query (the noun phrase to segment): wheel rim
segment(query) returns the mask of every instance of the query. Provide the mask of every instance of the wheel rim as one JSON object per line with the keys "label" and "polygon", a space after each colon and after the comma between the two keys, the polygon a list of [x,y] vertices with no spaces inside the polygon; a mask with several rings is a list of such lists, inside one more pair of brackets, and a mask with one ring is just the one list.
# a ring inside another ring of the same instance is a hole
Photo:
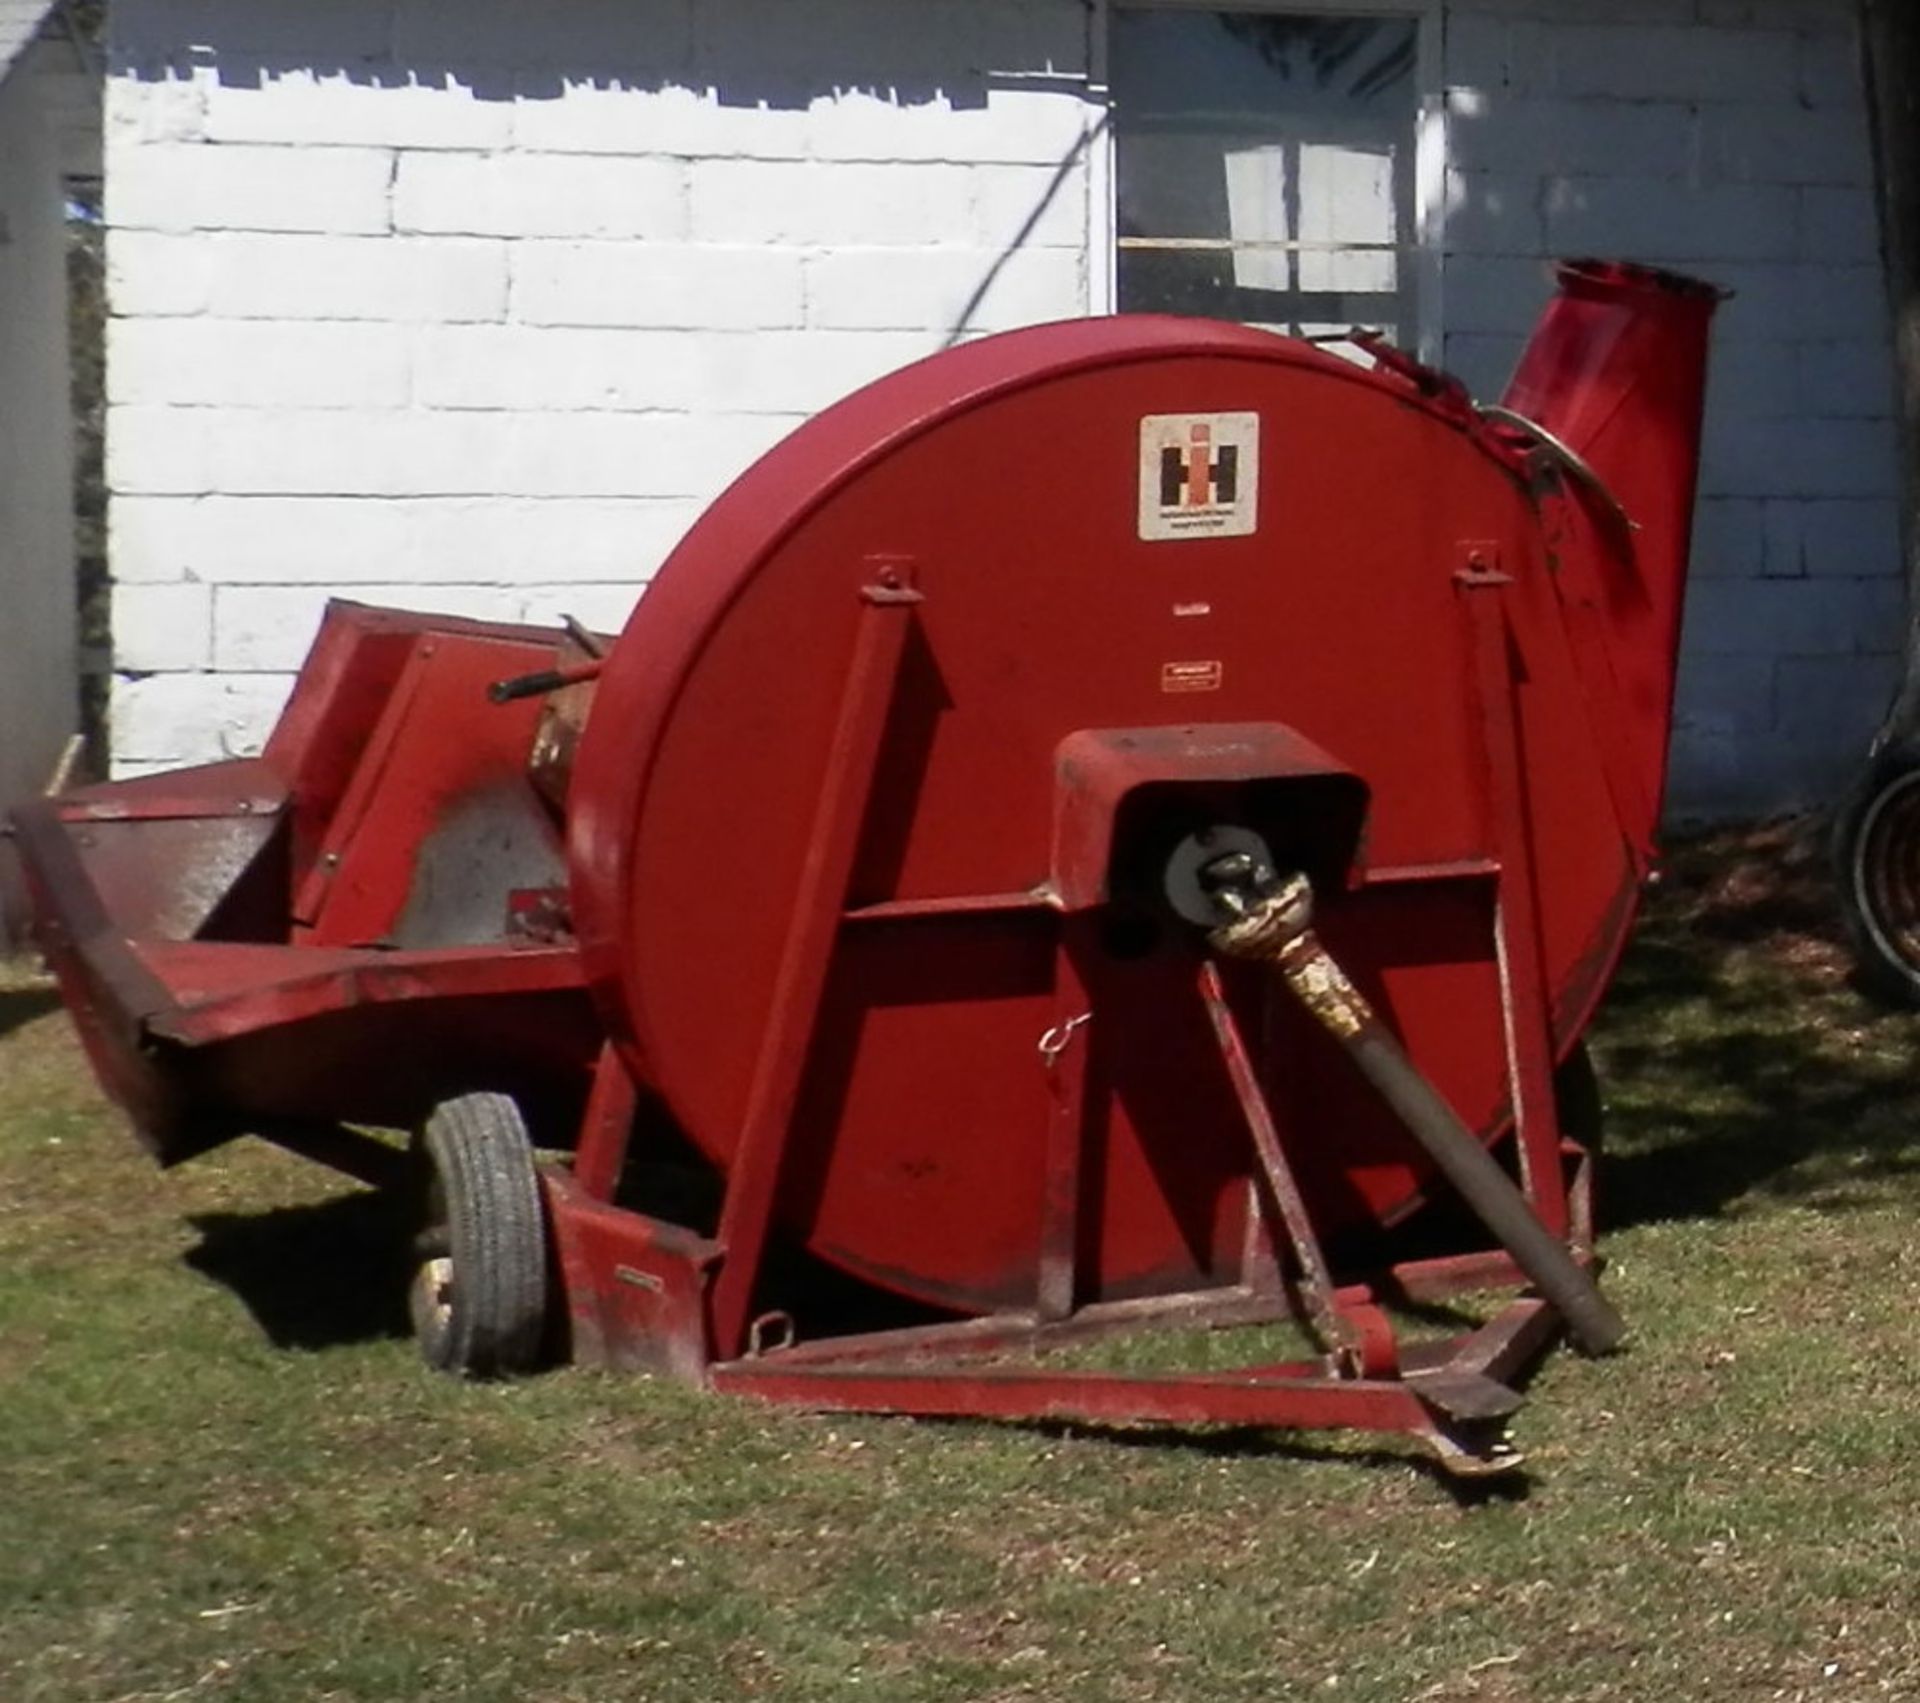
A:
{"label": "wheel rim", "polygon": [[455,1266],[451,1254],[451,1239],[444,1185],[437,1173],[429,1173],[420,1227],[413,1243],[417,1261],[409,1289],[409,1314],[417,1337],[424,1346],[443,1342],[451,1331],[454,1307]]}
{"label": "wheel rim", "polygon": [[426,1258],[417,1268],[411,1288],[410,1309],[415,1329],[423,1336],[440,1334],[450,1329],[453,1311],[454,1265],[451,1258],[443,1255]]}
{"label": "wheel rim", "polygon": [[1852,865],[1853,896],[1863,925],[1875,949],[1890,964],[1910,974],[1920,973],[1920,769],[1899,776],[1875,797],[1862,818]]}

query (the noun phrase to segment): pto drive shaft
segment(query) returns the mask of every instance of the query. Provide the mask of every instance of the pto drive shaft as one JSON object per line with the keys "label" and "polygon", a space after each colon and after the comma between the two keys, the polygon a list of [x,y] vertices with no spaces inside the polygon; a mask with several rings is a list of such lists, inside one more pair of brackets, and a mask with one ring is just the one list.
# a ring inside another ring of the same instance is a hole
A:
{"label": "pto drive shaft", "polygon": [[1222,954],[1271,964],[1304,1007],[1336,1039],[1485,1226],[1544,1297],[1558,1310],[1576,1346],[1592,1356],[1612,1352],[1622,1339],[1624,1324],[1590,1274],[1542,1224],[1521,1192],[1410,1059],[1312,930],[1312,888],[1304,874],[1280,882],[1248,852],[1235,852],[1214,860],[1201,875],[1217,909],[1230,918],[1208,934],[1211,945]]}

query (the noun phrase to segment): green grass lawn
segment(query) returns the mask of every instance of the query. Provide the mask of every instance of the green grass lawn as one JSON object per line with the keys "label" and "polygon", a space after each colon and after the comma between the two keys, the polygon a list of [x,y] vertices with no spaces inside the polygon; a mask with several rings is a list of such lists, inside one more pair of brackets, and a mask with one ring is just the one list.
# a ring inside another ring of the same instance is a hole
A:
{"label": "green grass lawn", "polygon": [[568,1370],[521,1383],[469,1387],[425,1373],[402,1334],[392,1223],[378,1198],[255,1143],[158,1175],[98,1097],[52,997],[22,978],[0,983],[0,1699],[540,1699],[1229,1700],[1920,1699],[1920,1019],[1874,1009],[1849,989],[1800,831],[1684,847],[1654,905],[1595,1038],[1611,1115],[1603,1182],[1609,1289],[1632,1323],[1631,1351],[1606,1363],[1550,1358],[1514,1431],[1530,1470],[1508,1493],[1463,1497],[1409,1451],[1360,1439],[1126,1433],[810,1416],[645,1381]]}

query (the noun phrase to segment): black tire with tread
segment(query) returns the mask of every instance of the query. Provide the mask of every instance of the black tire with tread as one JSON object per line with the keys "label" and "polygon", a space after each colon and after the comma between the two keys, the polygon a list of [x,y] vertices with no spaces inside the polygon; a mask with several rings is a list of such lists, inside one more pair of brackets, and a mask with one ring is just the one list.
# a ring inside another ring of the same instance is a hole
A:
{"label": "black tire with tread", "polygon": [[1837,811],[1833,827],[1832,854],[1841,916],[1861,984],[1883,999],[1906,1007],[1920,1006],[1920,743],[1905,738],[1876,753]]}
{"label": "black tire with tread", "polygon": [[[437,1105],[419,1135],[418,1148],[427,1169],[423,1258],[409,1299],[422,1357],[436,1369],[474,1377],[490,1377],[532,1370],[541,1359],[548,1308],[547,1246],[541,1193],[525,1123],[512,1098],[496,1093],[476,1091]],[[451,1265],[443,1287],[433,1270],[437,1254]]]}

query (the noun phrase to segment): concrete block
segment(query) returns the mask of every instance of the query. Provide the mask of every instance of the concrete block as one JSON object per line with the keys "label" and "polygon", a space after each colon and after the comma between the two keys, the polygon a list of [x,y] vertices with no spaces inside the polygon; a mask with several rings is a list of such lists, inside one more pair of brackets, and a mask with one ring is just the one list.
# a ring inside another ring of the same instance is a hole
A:
{"label": "concrete block", "polygon": [[1065,248],[1025,248],[1006,253],[960,250],[846,251],[816,256],[806,264],[806,316],[809,326],[839,330],[892,329],[952,332],[963,329],[997,330],[1075,316],[1088,312],[1085,259],[1079,251]]}
{"label": "concrete block", "polygon": [[[306,656],[328,600],[337,590],[328,586],[235,586],[219,586],[214,599],[214,654],[216,667],[238,672],[297,669]],[[523,598],[513,587],[459,583],[419,584],[392,583],[353,586],[354,597],[385,606],[489,620],[519,620]]]}
{"label": "concrete block", "polygon": [[1727,341],[1714,346],[1709,363],[1709,407],[1716,419],[1789,419],[1804,412],[1798,370],[1790,348],[1769,340]]}
{"label": "concrete block", "polygon": [[472,578],[472,570],[459,560],[426,554],[416,548],[412,521],[427,499],[330,497],[214,496],[201,503],[193,514],[189,543],[197,576],[215,584],[307,584],[340,585],[410,579],[425,581]]}
{"label": "concrete block", "polygon": [[145,496],[116,494],[110,499],[108,511],[109,556],[115,581],[122,585],[177,582],[197,577],[198,511],[204,499],[188,496]]}
{"label": "concrete block", "polygon": [[563,413],[503,417],[505,436],[495,489],[518,495],[557,497],[645,496],[711,498],[798,423],[798,417],[765,415],[703,416]]}
{"label": "concrete block", "polygon": [[1883,337],[1889,319],[1885,274],[1877,264],[1854,266],[1809,264],[1796,268],[1793,328],[1798,337],[1808,340]]}
{"label": "concrete block", "polygon": [[263,3],[259,0],[139,0],[114,7],[110,17],[111,51],[115,65],[168,62],[190,48],[242,60],[264,55],[299,55],[310,62],[369,66],[386,59],[391,44],[393,0],[330,0],[324,7]]}
{"label": "concrete block", "polygon": [[211,239],[208,310],[225,318],[463,322],[503,319],[508,305],[507,246],[501,242],[447,237],[366,239],[346,237],[225,235]]}
{"label": "concrete block", "polygon": [[835,247],[964,244],[968,241],[970,174],[964,166],[915,162],[888,166],[716,159],[694,161],[690,166],[692,232],[697,243]]}
{"label": "concrete block", "polygon": [[1445,82],[1451,87],[1483,94],[1505,89],[1509,80],[1509,21],[1505,16],[1476,14],[1457,5],[1448,9],[1444,25],[1443,65]]}
{"label": "concrete block", "polygon": [[1811,187],[1801,191],[1801,255],[1808,260],[1828,265],[1878,265],[1880,253],[1880,230],[1874,194],[1864,178],[1854,187]]}
{"label": "concrete block", "polygon": [[1682,648],[1687,657],[1722,655],[1770,658],[1785,654],[1813,656],[1851,656],[1883,653],[1897,646],[1902,628],[1905,589],[1895,580],[1804,577],[1753,580],[1705,579],[1690,587]]}
{"label": "concrete block", "polygon": [[680,415],[601,412],[464,412],[398,413],[286,410],[222,414],[213,426],[211,455],[218,492],[233,496],[333,497],[711,497],[798,422],[798,415]]}
{"label": "concrete block", "polygon": [[168,64],[144,76],[110,75],[102,92],[102,145],[117,162],[129,150],[156,143],[195,143],[205,140],[208,97],[217,82],[210,68]]}
{"label": "concrete block", "polygon": [[244,408],[297,407],[381,408],[405,406],[411,390],[407,334],[400,326],[368,323],[221,320],[206,318],[117,319],[109,323],[107,385],[109,402],[135,404],[205,404]]}
{"label": "concrete block", "polygon": [[1860,47],[1850,19],[1837,28],[1801,35],[1798,46],[1799,58],[1798,86],[1801,100],[1814,107],[1862,108],[1865,103]]}
{"label": "concrete block", "polygon": [[1089,241],[1089,193],[1084,158],[1067,168],[1044,166],[986,166],[970,171],[971,224],[969,241],[976,247],[995,249],[1062,247],[1083,251]]}
{"label": "concrete block", "polygon": [[1681,734],[1675,736],[1671,750],[1665,819],[1669,826],[1692,826],[1732,820],[1748,820],[1821,803],[1830,797],[1857,763],[1857,751],[1843,759],[1826,745],[1806,746],[1776,733],[1721,738],[1704,734]]}
{"label": "concrete block", "polygon": [[709,336],[688,341],[689,381],[698,400],[688,406],[724,415],[811,414],[863,385],[935,351],[942,339],[930,332],[812,330],[807,332]]}
{"label": "concrete block", "polygon": [[[519,327],[456,327],[423,339],[419,352],[418,400],[438,409],[541,410],[547,420],[574,411],[667,412],[696,418],[759,415],[796,416],[816,411],[869,381],[933,351],[942,339],[931,332],[833,331],[734,333],[556,330]],[[618,494],[628,487],[613,486],[605,494]],[[650,494],[680,494],[643,488]]]}
{"label": "concrete block", "polygon": [[1646,183],[1624,178],[1560,178],[1550,180],[1545,199],[1545,242],[1549,252],[1598,253],[1674,263],[1697,264],[1716,261],[1786,259],[1796,252],[1798,202],[1793,189],[1780,185]]}
{"label": "concrete block", "polygon": [[200,494],[212,489],[209,411],[174,407],[118,406],[107,411],[105,476],[108,488],[116,494]]}
{"label": "concrete block", "polygon": [[184,512],[134,516],[131,535],[139,547],[134,561],[176,578],[190,566],[193,576],[220,585],[419,586],[478,584],[566,586],[574,581],[645,577],[664,559],[703,506],[694,499],[537,500],[517,497],[428,498],[216,497],[176,506]]}
{"label": "concrete block", "polygon": [[517,621],[524,596],[515,586],[447,582],[424,586],[412,583],[386,584],[373,583],[355,588],[354,595],[376,604],[436,615],[449,615],[489,621]]}
{"label": "concrete block", "polygon": [[[1501,15],[1530,19],[1545,27],[1593,21],[1596,11],[1590,0],[1450,0],[1449,10],[1466,14]],[[1695,16],[1695,0],[1606,0],[1605,16],[1614,23],[1691,23]]]}
{"label": "concrete block", "polygon": [[1754,578],[1764,573],[1767,561],[1766,505],[1758,498],[1704,498],[1696,505],[1690,553],[1690,577],[1696,579],[1711,577]]}
{"label": "concrete block", "polygon": [[269,587],[222,584],[214,594],[212,644],[214,666],[223,670],[245,672],[296,671],[307,655],[331,591],[325,586]]}
{"label": "concrete block", "polygon": [[1472,394],[1482,399],[1496,398],[1503,393],[1517,363],[1526,339],[1519,335],[1450,334],[1445,339],[1444,366],[1460,379]]}
{"label": "concrete block", "polygon": [[1850,33],[1854,12],[1847,0],[1697,0],[1698,16],[1703,23],[1715,25],[1741,25],[1818,34]]}
{"label": "concrete block", "polygon": [[1809,108],[1777,101],[1769,104],[1705,103],[1700,112],[1701,159],[1708,177],[1741,182],[1870,186],[1872,166],[1864,109],[1855,107]]}
{"label": "concrete block", "polygon": [[475,581],[550,588],[559,610],[567,609],[566,597],[576,585],[601,582],[638,583],[651,577],[704,509],[700,499],[567,498],[563,499],[498,499],[474,503],[444,502],[410,504],[414,568],[400,578],[418,578],[426,565],[439,565],[445,578],[457,567]]}
{"label": "concrete block", "polygon": [[754,246],[693,247],[624,243],[528,242],[512,246],[512,318],[533,325],[723,330],[798,327],[804,316],[803,258],[798,252]]}
{"label": "concrete block", "polygon": [[207,138],[217,142],[287,143],[323,146],[350,144],[413,149],[491,149],[507,147],[512,138],[514,113],[511,101],[483,97],[456,73],[431,65],[394,72],[377,80],[361,75],[325,73],[304,66],[263,69],[256,80],[207,78],[203,124]]}
{"label": "concrete block", "polygon": [[641,7],[624,0],[568,0],[566,5],[532,13],[518,0],[386,0],[391,9],[392,54],[399,64],[441,64],[549,70],[562,75],[620,75],[641,83],[668,71],[685,71],[690,63],[692,0],[649,0]]}
{"label": "concrete block", "polygon": [[1799,90],[1798,38],[1786,31],[1732,28],[1705,29],[1685,24],[1561,24],[1555,34],[1555,83],[1561,91],[1570,95],[1621,100],[1791,102]]}
{"label": "concrete block", "polygon": [[1543,203],[1547,183],[1539,176],[1521,172],[1471,173],[1450,169],[1446,172],[1446,194],[1443,239],[1447,253],[1537,258],[1547,252]]}
{"label": "concrete block", "polygon": [[1878,265],[1832,266],[1805,261],[1746,263],[1717,260],[1699,264],[1701,273],[1734,293],[1717,314],[1714,331],[1716,348],[1733,341],[1752,340],[1783,344],[1883,337],[1887,314],[1885,280]]}
{"label": "concrete block", "polygon": [[332,409],[328,410],[216,410],[208,432],[213,489],[223,494],[384,496],[481,495],[501,490],[509,419],[503,415]]}
{"label": "concrete block", "polygon": [[110,599],[115,667],[129,673],[202,669],[211,662],[212,589],[204,584],[186,583],[118,583]]}
{"label": "concrete block", "polygon": [[591,75],[554,80],[549,73],[523,75],[513,105],[513,145],[524,150],[563,154],[659,155],[686,158],[750,158],[799,160],[808,153],[809,114],[803,105],[723,100],[716,89],[669,82],[657,86]]}
{"label": "concrete block", "polygon": [[209,307],[214,254],[210,242],[201,236],[108,230],[105,237],[105,261],[109,311],[124,315],[191,315],[205,312]]}
{"label": "concrete block", "polygon": [[118,676],[113,685],[109,719],[116,772],[121,763],[151,763],[175,766],[258,754],[291,689],[293,675],[221,675],[193,672],[164,672],[141,678]]}
{"label": "concrete block", "polygon": [[920,101],[904,97],[896,90],[844,89],[811,101],[804,129],[807,152],[821,159],[848,162],[944,161],[957,163],[1059,165],[1085,147],[1093,112],[1080,93],[1058,87],[988,87],[981,101],[957,101],[944,92]]}
{"label": "concrete block", "polygon": [[1892,414],[1896,384],[1889,344],[1881,338],[1853,338],[1808,342],[1797,345],[1794,351],[1800,397],[1809,416],[1883,419]]}
{"label": "concrete block", "polygon": [[[1718,307],[1712,326],[1714,357],[1731,345],[1747,342],[1785,345],[1799,335],[1802,262],[1787,260],[1752,262],[1729,261],[1725,258],[1700,264],[1700,274],[1731,294]],[[1777,349],[1781,359],[1789,358],[1785,348]]]}
{"label": "concrete block", "polygon": [[699,334],[495,325],[434,328],[421,332],[416,353],[416,400],[433,409],[607,410],[687,410],[700,404],[690,351]]}
{"label": "concrete block", "polygon": [[594,582],[582,581],[563,587],[541,587],[522,593],[516,618],[533,624],[558,624],[568,614],[595,631],[617,633],[623,629],[646,586],[649,575],[632,581]]}
{"label": "concrete block", "polygon": [[1720,418],[1711,422],[1703,452],[1700,487],[1703,494],[1768,497],[1883,497],[1897,488],[1893,434],[1887,422],[1852,420],[1732,420]]}
{"label": "concrete block", "polygon": [[1833,753],[1841,773],[1864,757],[1868,743],[1891,703],[1900,676],[1899,657],[1889,654],[1840,658],[1784,656],[1777,665],[1778,730],[1797,742],[1823,746]]}
{"label": "concrete block", "polygon": [[1530,329],[1553,291],[1552,267],[1546,260],[1536,257],[1461,254],[1448,257],[1444,277],[1445,318],[1450,332],[1519,335]]}
{"label": "concrete block", "polygon": [[915,0],[909,28],[886,0],[815,0],[803,9],[779,0],[705,0],[695,8],[695,66],[701,76],[739,99],[754,91],[778,91],[789,100],[800,91],[855,87],[925,92],[958,90],[973,99],[991,73],[1080,76],[1086,73],[1088,22],[1085,7],[1076,0]]}
{"label": "concrete block", "polygon": [[1759,738],[1771,731],[1775,722],[1775,663],[1772,658],[1710,654],[1689,654],[1677,677],[1673,729],[1674,740]]}
{"label": "concrete block", "polygon": [[1448,163],[1467,172],[1511,173],[1519,163],[1543,174],[1622,176],[1643,179],[1685,178],[1696,165],[1696,107],[1681,101],[1614,102],[1521,97],[1454,89],[1448,96]]}
{"label": "concrete block", "polygon": [[393,225],[402,232],[517,237],[592,237],[675,241],[686,235],[685,167],[675,160],[525,154],[405,153],[401,154],[393,192]]}
{"label": "concrete block", "polygon": [[379,235],[389,229],[388,196],[394,157],[387,150],[355,147],[319,148],[199,144],[159,144],[113,151],[107,174],[105,216],[110,227],[180,232],[231,230]]}
{"label": "concrete block", "polygon": [[1888,496],[1863,499],[1780,499],[1766,503],[1769,571],[1790,572],[1825,578],[1900,580],[1903,574],[1897,499]]}

